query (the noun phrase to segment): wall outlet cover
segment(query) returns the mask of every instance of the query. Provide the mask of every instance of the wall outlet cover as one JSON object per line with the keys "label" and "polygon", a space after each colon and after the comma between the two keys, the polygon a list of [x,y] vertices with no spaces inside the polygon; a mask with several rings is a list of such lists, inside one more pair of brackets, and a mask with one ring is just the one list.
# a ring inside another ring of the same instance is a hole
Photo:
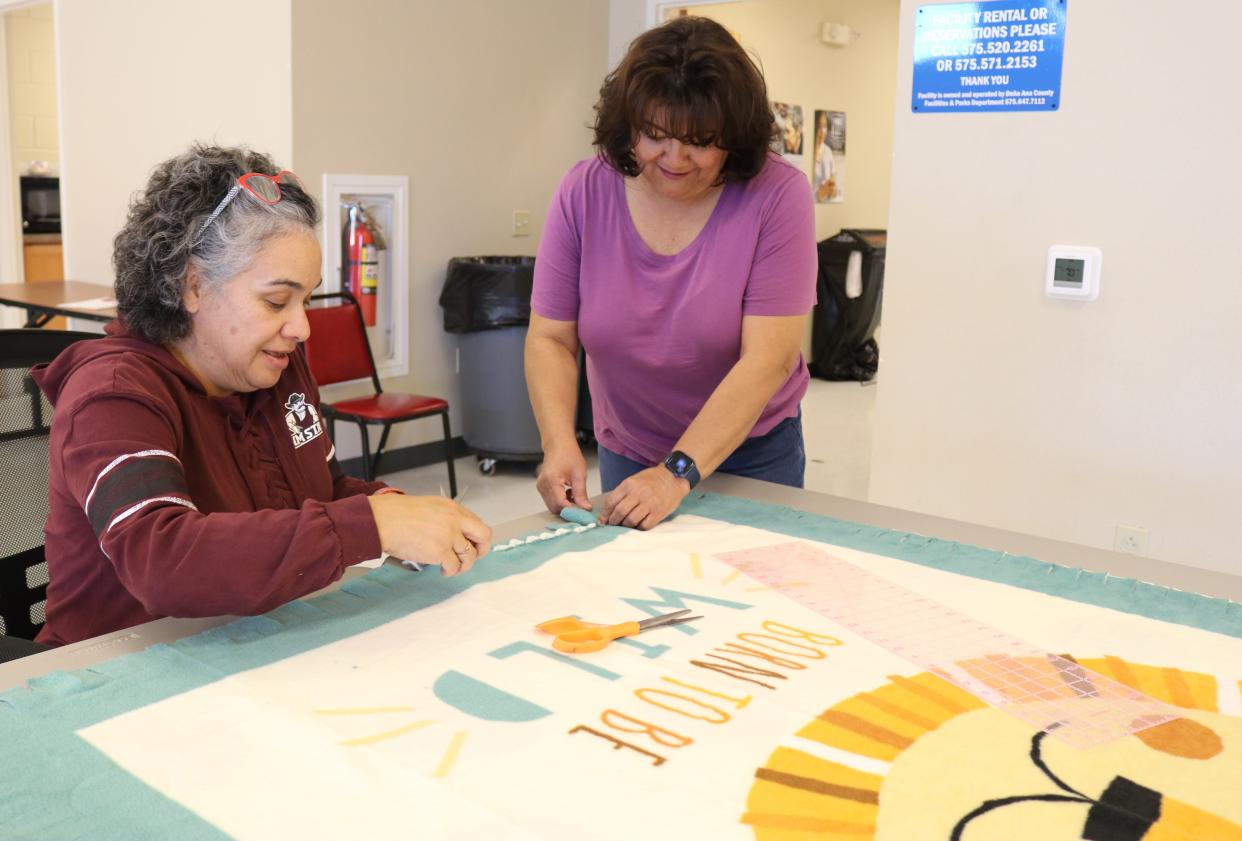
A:
{"label": "wall outlet cover", "polygon": [[1115,532],[1114,550],[1122,553],[1146,556],[1148,552],[1148,543],[1149,531],[1141,527],[1118,525]]}

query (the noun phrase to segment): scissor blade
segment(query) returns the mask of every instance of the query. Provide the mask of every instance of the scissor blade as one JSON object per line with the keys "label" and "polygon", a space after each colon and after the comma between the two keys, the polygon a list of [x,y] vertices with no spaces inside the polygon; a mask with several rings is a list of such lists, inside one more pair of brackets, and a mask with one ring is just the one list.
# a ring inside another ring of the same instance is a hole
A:
{"label": "scissor blade", "polygon": [[639,630],[642,631],[654,627],[676,624],[702,617],[692,617],[686,618],[686,614],[692,613],[692,609],[685,609],[660,616],[651,618],[638,622]]}

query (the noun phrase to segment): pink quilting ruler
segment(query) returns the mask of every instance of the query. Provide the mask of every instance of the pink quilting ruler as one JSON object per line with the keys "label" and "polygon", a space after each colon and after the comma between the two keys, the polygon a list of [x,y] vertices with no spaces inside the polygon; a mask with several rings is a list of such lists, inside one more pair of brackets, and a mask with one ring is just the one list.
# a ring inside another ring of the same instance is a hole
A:
{"label": "pink quilting ruler", "polygon": [[953,683],[984,702],[1078,748],[1091,748],[1180,717],[1177,709],[1100,674],[1087,670],[1072,660],[1051,653],[804,542],[791,542],[717,555],[720,560],[897,655]]}

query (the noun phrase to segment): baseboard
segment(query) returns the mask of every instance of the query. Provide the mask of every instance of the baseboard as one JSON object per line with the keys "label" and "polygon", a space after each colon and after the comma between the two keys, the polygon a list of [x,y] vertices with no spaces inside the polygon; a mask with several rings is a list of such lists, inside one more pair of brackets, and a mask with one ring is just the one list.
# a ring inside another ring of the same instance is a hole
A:
{"label": "baseboard", "polygon": [[[444,460],[442,440],[393,449],[386,449],[380,464],[381,475],[394,472],[416,468],[432,464],[442,464]],[[346,474],[360,478],[364,476],[364,461],[362,455],[339,461],[341,467]],[[460,436],[452,439],[454,458],[467,455],[471,452]]]}

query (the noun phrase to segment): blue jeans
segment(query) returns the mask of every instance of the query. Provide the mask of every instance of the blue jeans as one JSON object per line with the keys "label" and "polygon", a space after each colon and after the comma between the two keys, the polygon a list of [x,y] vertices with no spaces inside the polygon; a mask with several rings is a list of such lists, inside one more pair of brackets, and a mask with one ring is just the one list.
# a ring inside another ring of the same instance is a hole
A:
{"label": "blue jeans", "polygon": [[[806,459],[800,409],[797,415],[783,420],[766,435],[745,440],[715,471],[799,488],[803,488]],[[651,466],[638,462],[616,453],[600,444],[598,451],[602,489],[606,494],[630,476]]]}

